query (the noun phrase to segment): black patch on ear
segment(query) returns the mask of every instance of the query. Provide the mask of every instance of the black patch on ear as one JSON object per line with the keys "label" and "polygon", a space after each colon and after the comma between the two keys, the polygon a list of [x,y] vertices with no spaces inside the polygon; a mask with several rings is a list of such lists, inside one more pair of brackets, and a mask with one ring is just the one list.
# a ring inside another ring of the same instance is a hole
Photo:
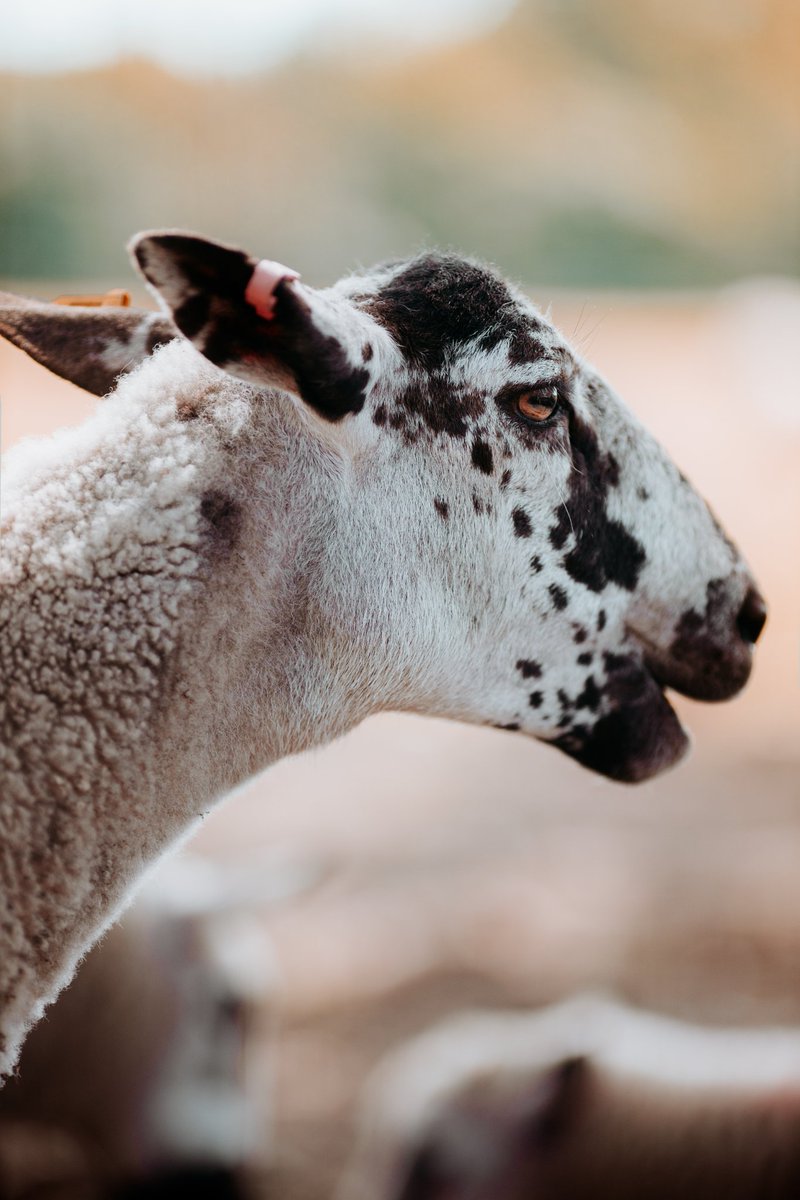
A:
{"label": "black patch on ear", "polygon": [[[187,338],[194,339],[211,320],[211,301],[208,295],[199,293],[190,296],[179,306],[175,310],[174,314],[177,325]],[[210,338],[206,343],[206,347],[212,344]],[[213,355],[209,352],[208,357],[213,359]]]}
{"label": "black patch on ear", "polygon": [[521,538],[527,538],[531,536],[532,530],[530,519],[526,511],[520,507],[516,507],[512,512],[515,536]]}
{"label": "black patch on ear", "polygon": [[473,443],[471,457],[472,463],[478,470],[487,475],[491,475],[493,471],[493,461],[491,448],[485,441],[477,437]]}
{"label": "black patch on ear", "polygon": [[[618,521],[608,517],[606,501],[609,491],[619,484],[619,466],[613,455],[601,452],[594,432],[565,400],[564,405],[568,413],[573,468],[569,480],[569,497],[555,510],[556,522],[550,529],[549,541],[556,550],[561,550],[572,536],[574,544],[562,560],[562,565],[571,577],[594,592],[600,592],[611,582],[631,592],[635,588],[647,555],[637,539]],[[591,378],[586,384],[587,394],[603,385]]]}
{"label": "black patch on ear", "polygon": [[427,253],[413,261],[362,303],[366,311],[388,331],[409,363],[429,372],[442,371],[452,350],[479,337],[482,348],[491,349],[516,329],[522,319],[505,282],[489,268],[472,263],[455,255]]}
{"label": "black patch on ear", "polygon": [[261,330],[261,340],[266,340],[277,358],[288,365],[295,378],[301,397],[324,417],[335,422],[349,414],[356,414],[363,408],[370,380],[369,371],[363,367],[353,368],[341,343],[334,337],[322,333],[314,323],[309,305],[292,284],[284,280],[276,289],[276,312],[272,321],[266,323],[257,317]]}
{"label": "black patch on ear", "polygon": [[244,297],[257,260],[236,249],[185,234],[158,234],[142,239],[133,249],[143,273],[172,305],[175,324],[209,360],[224,369],[262,359],[290,372],[303,399],[329,420],[337,421],[349,413],[357,413],[363,407],[370,374],[364,367],[352,367],[339,340],[320,331],[312,319],[311,308],[298,289],[284,279],[275,290],[275,317],[265,322]]}
{"label": "black patch on ear", "polygon": [[441,518],[446,521],[449,517],[449,505],[443,498],[436,496],[433,501],[435,509]]}

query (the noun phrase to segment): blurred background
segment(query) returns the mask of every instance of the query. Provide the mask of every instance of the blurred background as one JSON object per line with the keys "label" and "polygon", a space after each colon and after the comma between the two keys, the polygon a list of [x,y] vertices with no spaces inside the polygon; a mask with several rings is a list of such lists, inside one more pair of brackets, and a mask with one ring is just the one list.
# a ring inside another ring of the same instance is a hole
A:
{"label": "blurred background", "polygon": [[[46,298],[65,291],[136,285],[123,248],[137,229],[178,225],[289,263],[319,285],[358,265],[437,244],[487,258],[531,292],[659,437],[714,508],[754,568],[772,610],[748,691],[727,706],[676,703],[696,739],[693,756],[673,773],[633,790],[599,780],[551,750],[509,734],[390,714],[373,719],[333,747],[273,767],[209,817],[191,849],[228,872],[252,874],[256,844],[312,882],[267,905],[256,886],[248,910],[261,915],[280,985],[267,990],[280,1022],[268,1023],[271,1100],[258,1141],[283,1195],[327,1196],[349,1146],[348,1121],[365,1073],[386,1048],[446,1011],[478,1003],[539,1004],[595,984],[687,1019],[746,1023],[800,1021],[800,470],[800,410],[795,363],[800,323],[800,10],[791,0],[297,0],[289,5],[263,0],[30,0],[4,10],[0,35],[0,287]],[[3,444],[78,420],[95,402],[1,344]]]}

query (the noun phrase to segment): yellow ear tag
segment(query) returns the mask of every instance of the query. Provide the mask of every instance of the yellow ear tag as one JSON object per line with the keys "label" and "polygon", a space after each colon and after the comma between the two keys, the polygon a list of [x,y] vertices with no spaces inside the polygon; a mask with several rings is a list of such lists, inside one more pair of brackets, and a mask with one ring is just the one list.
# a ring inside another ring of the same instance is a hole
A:
{"label": "yellow ear tag", "polygon": [[129,307],[131,303],[130,293],[122,289],[117,288],[100,295],[61,295],[56,298],[54,303],[67,306],[94,307]]}

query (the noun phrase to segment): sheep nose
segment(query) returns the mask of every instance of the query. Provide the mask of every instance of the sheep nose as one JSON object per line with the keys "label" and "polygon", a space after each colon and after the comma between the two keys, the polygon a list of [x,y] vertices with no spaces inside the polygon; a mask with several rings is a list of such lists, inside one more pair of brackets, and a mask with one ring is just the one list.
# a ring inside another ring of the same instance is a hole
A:
{"label": "sheep nose", "polygon": [[757,641],[763,629],[767,616],[766,604],[756,588],[750,588],[745,597],[744,601],[736,619],[736,626],[741,636],[745,642],[754,645]]}

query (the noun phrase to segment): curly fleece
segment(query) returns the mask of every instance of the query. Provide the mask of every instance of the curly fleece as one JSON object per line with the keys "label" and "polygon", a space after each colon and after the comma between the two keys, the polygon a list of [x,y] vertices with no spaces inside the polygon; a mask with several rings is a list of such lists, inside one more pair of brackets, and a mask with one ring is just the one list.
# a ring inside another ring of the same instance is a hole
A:
{"label": "curly fleece", "polygon": [[154,402],[143,371],[132,377],[86,425],[48,440],[24,443],[10,456],[4,476],[0,586],[0,757],[3,785],[0,807],[0,891],[10,902],[0,921],[0,1073],[12,1066],[22,1037],[49,999],[67,981],[83,948],[118,909],[131,878],[130,860],[122,880],[113,868],[124,858],[146,862],[172,831],[158,826],[149,805],[136,801],[153,789],[153,759],[147,744],[169,683],[169,667],[181,629],[181,615],[191,605],[200,570],[197,482],[209,469],[213,448],[188,432],[175,413],[187,383],[184,357],[175,346],[160,354],[158,399]]}

